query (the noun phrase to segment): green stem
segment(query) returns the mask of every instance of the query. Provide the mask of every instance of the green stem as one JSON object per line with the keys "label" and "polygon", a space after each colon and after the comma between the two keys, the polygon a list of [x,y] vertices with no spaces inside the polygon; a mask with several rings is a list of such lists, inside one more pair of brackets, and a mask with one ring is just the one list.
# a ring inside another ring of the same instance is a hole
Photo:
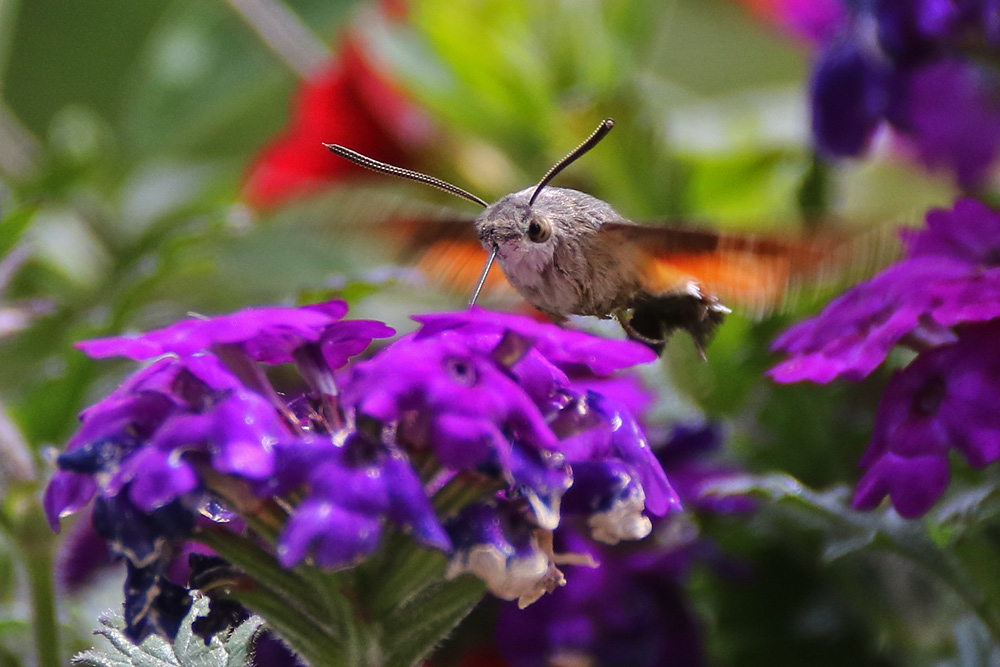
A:
{"label": "green stem", "polygon": [[473,576],[464,576],[452,581],[439,581],[436,585],[425,588],[421,597],[400,609],[385,621],[385,640],[383,648],[390,657],[386,664],[392,667],[402,667],[419,664],[472,610],[482,599],[485,592],[485,584]]}
{"label": "green stem", "polygon": [[332,620],[343,633],[343,644],[346,657],[345,664],[359,664],[363,652],[362,643],[362,634],[358,625],[357,608],[343,591],[350,585],[346,580],[351,574],[347,572],[335,573],[328,573],[316,571],[316,584],[322,587],[323,597],[331,611]]}
{"label": "green stem", "polygon": [[330,610],[324,603],[315,586],[301,577],[297,572],[284,569],[271,554],[264,551],[253,541],[215,527],[197,531],[194,537],[234,565],[240,568],[254,581],[260,589],[283,601],[286,611],[297,614],[299,618],[316,627],[317,631],[333,636],[337,634],[335,627],[330,622]]}
{"label": "green stem", "polygon": [[53,561],[51,552],[42,553],[38,550],[33,549],[33,555],[27,562],[32,603],[33,633],[40,667],[59,667],[61,664],[59,652],[60,642],[56,612],[53,576]]}
{"label": "green stem", "polygon": [[4,526],[8,528],[23,560],[26,568],[32,607],[32,630],[39,667],[61,667],[59,627],[57,618],[53,566],[53,554],[55,546],[55,536],[51,533],[35,493],[30,493],[30,507],[20,516],[13,520],[5,516]]}
{"label": "green stem", "polygon": [[985,587],[979,585],[961,560],[956,554],[941,549],[929,554],[926,549],[914,549],[905,544],[894,544],[892,550],[931,571],[956,594],[981,621],[996,643],[1000,646],[1000,611],[995,601],[990,598]]}
{"label": "green stem", "polygon": [[196,537],[255,581],[254,586],[232,591],[232,595],[264,618],[311,667],[322,667],[339,665],[380,666],[385,664],[377,637],[377,626],[373,626],[354,600],[351,571],[328,573],[308,565],[300,565],[291,570],[284,569],[273,556],[251,540],[220,529],[202,529]]}
{"label": "green stem", "polygon": [[411,598],[419,594],[425,587],[443,579],[446,564],[443,554],[420,547],[412,542],[403,546],[405,555],[391,563],[391,567],[382,569],[378,586],[371,601],[372,613],[377,616],[390,613],[393,608],[405,603]]}
{"label": "green stem", "polygon": [[[385,557],[372,563],[369,569],[376,572],[375,577],[379,583],[371,601],[371,608],[376,617],[386,614],[420,594],[425,587],[436,584],[442,580],[446,564],[444,554],[417,546],[410,537],[399,533],[391,535],[383,552]],[[477,481],[470,481],[460,476],[453,479],[435,494],[433,503],[438,516],[448,516],[478,499],[492,495],[492,490]]]}
{"label": "green stem", "polygon": [[264,618],[269,626],[283,638],[310,667],[333,667],[350,663],[340,643],[311,624],[303,621],[301,617],[295,613],[291,613],[287,604],[280,598],[263,589],[253,591],[242,591],[233,595],[241,602]]}
{"label": "green stem", "polygon": [[31,625],[35,640],[35,647],[38,651],[38,664],[42,667],[59,667],[59,625],[56,619],[56,604],[55,587],[52,580],[52,554],[41,555],[37,553],[34,558],[28,560],[28,580],[31,587]]}

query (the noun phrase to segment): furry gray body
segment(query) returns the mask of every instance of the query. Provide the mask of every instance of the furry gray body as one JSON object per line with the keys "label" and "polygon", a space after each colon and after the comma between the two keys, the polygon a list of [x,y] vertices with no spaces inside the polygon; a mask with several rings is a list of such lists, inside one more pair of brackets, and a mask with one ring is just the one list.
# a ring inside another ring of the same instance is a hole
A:
{"label": "furry gray body", "polygon": [[544,187],[529,206],[530,199],[536,188],[532,187],[506,196],[488,206],[474,223],[480,243],[488,250],[496,249],[496,256],[509,282],[532,305],[558,321],[572,314],[618,319],[628,335],[661,352],[670,333],[678,328],[690,332],[702,356],[706,342],[727,311],[712,295],[703,295],[697,282],[683,282],[663,291],[651,292],[643,283],[641,252],[634,239],[648,228],[636,225],[621,217],[608,203],[585,193],[565,188]]}
{"label": "furry gray body", "polygon": [[[616,311],[629,306],[641,290],[634,259],[627,245],[600,243],[599,231],[604,221],[626,222],[608,203],[579,191],[553,187],[544,188],[529,208],[529,199],[536,188],[532,187],[503,197],[486,208],[475,223],[480,242],[488,249],[497,248],[497,259],[512,286],[528,301],[547,314],[560,319],[573,314],[607,317]],[[545,241],[537,242],[529,239],[529,228],[532,222],[550,230]]]}

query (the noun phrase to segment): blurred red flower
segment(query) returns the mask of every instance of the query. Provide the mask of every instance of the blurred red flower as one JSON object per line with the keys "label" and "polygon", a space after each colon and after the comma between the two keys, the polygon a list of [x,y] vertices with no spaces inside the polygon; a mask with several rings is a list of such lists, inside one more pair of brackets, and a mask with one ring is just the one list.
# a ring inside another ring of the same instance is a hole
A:
{"label": "blurred red flower", "polygon": [[738,3],[760,18],[799,38],[811,43],[822,41],[831,37],[839,28],[843,20],[843,8],[841,3],[836,0],[738,0]]}
{"label": "blurred red flower", "polygon": [[341,42],[339,55],[302,85],[294,100],[290,122],[286,131],[266,146],[253,162],[245,178],[244,195],[252,206],[262,209],[274,208],[291,198],[307,194],[335,182],[372,174],[333,155],[323,147],[322,143],[340,143],[376,159],[400,166],[410,165],[421,148],[429,143],[433,132],[430,120],[388,77],[376,69],[361,43],[349,33]]}

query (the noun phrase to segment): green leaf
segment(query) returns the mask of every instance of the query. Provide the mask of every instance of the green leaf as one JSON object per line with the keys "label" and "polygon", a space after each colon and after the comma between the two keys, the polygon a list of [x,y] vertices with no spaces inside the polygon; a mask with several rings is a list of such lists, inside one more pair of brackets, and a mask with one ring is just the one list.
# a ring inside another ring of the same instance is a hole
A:
{"label": "green leaf", "polygon": [[191,631],[191,623],[196,617],[207,613],[209,605],[207,598],[202,597],[195,600],[191,610],[183,622],[173,644],[158,636],[151,636],[138,645],[132,643],[124,633],[125,621],[118,613],[100,618],[103,627],[94,632],[108,639],[111,646],[103,649],[91,649],[74,657],[73,664],[83,667],[242,667],[248,664],[254,638],[264,622],[258,617],[251,617],[226,636],[216,635],[208,645]]}
{"label": "green leaf", "polygon": [[996,641],[1000,642],[1000,602],[997,587],[985,584],[969,564],[982,568],[985,562],[993,561],[991,571],[995,573],[1000,559],[995,552],[990,560],[982,550],[966,562],[961,551],[935,541],[932,519],[908,520],[901,517],[890,507],[863,512],[850,508],[850,490],[840,485],[822,493],[810,489],[791,476],[779,473],[765,476],[746,476],[718,484],[708,492],[723,495],[750,495],[773,501],[767,508],[777,511],[807,527],[821,530],[826,540],[825,556],[831,560],[864,550],[884,551],[903,557],[936,577],[950,588],[987,628]]}
{"label": "green leaf", "polygon": [[20,239],[30,225],[37,208],[36,206],[21,206],[0,217],[0,257],[5,257]]}

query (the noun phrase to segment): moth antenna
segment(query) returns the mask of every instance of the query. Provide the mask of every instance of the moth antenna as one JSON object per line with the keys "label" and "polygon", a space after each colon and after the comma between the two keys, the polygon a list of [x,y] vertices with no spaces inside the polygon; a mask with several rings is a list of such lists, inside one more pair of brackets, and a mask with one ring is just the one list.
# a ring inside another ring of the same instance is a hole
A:
{"label": "moth antenna", "polygon": [[614,126],[614,120],[610,118],[605,118],[590,136],[576,148],[550,168],[537,185],[529,201],[529,207],[531,206],[542,189],[557,175],[564,169],[599,143]]}
{"label": "moth antenna", "polygon": [[483,287],[486,279],[498,251],[498,248],[495,244],[489,255],[475,289],[469,302],[469,307],[474,306]]}
{"label": "moth antenna", "polygon": [[357,165],[379,173],[390,175],[426,184],[478,204],[484,208],[488,207],[488,203],[476,196],[454,185],[435,177],[381,162],[340,145],[332,144],[323,144],[333,153]]}

